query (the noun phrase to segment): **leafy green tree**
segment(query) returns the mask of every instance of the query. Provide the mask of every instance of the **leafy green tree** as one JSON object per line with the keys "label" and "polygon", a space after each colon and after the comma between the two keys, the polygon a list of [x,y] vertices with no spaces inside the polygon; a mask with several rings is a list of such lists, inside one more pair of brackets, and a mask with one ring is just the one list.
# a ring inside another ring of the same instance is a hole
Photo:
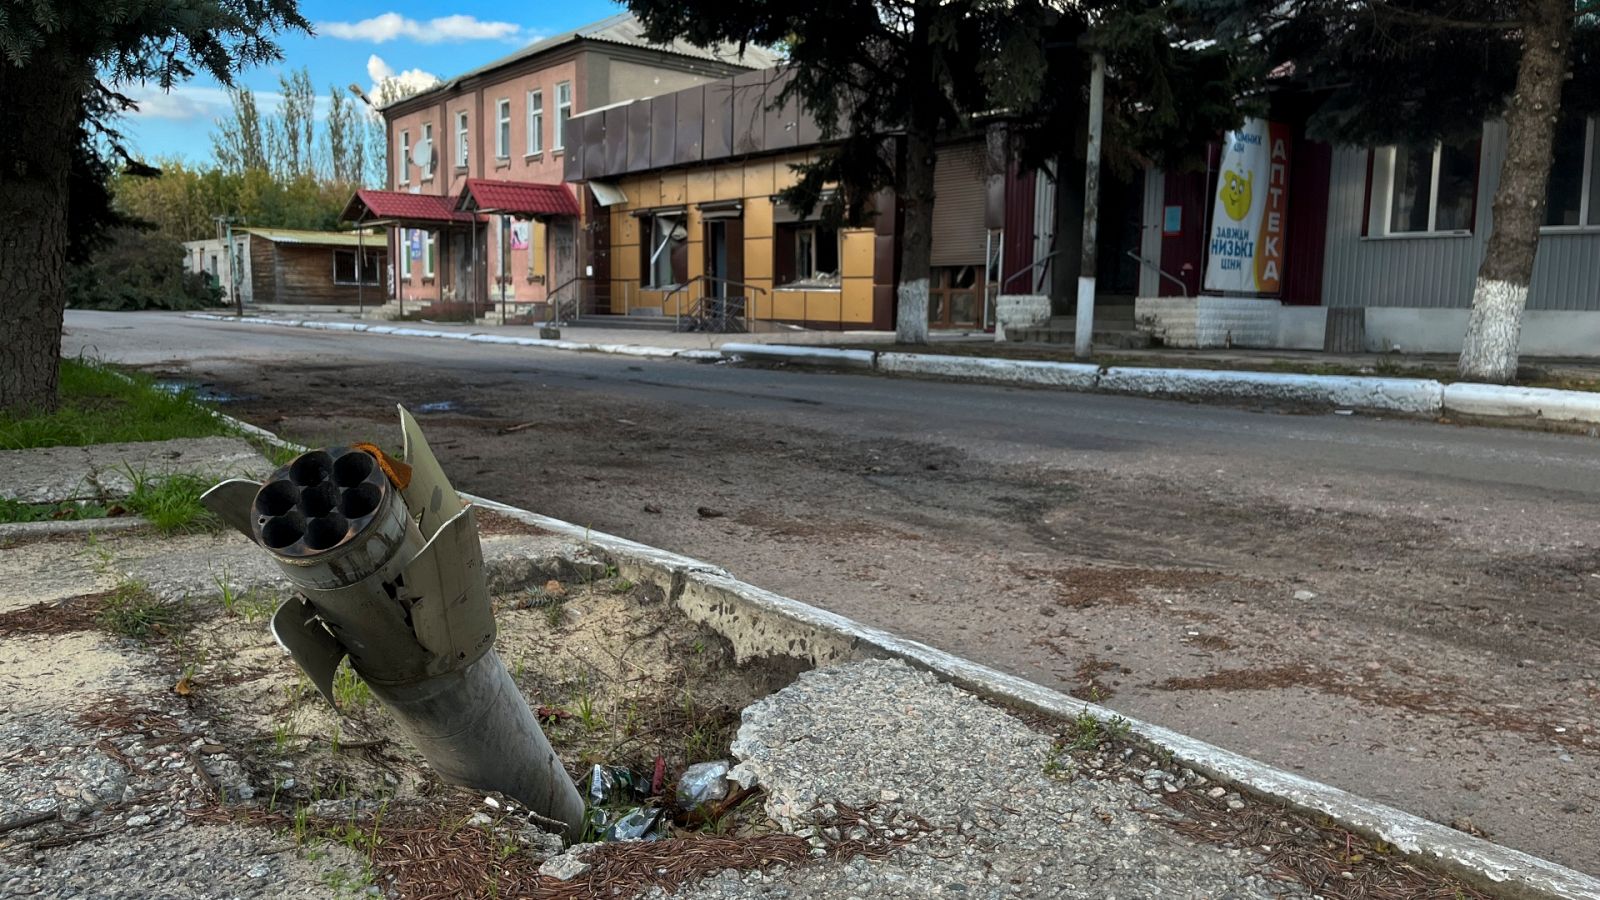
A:
{"label": "leafy green tree", "polygon": [[1516,376],[1521,318],[1531,283],[1540,227],[1544,224],[1556,126],[1564,108],[1571,114],[1592,113],[1600,102],[1600,21],[1590,0],[1196,0],[1224,33],[1259,36],[1255,45],[1264,59],[1283,65],[1282,87],[1299,86],[1318,103],[1309,124],[1315,134],[1346,145],[1427,144],[1477,136],[1485,119],[1503,118],[1507,127],[1507,148],[1492,206],[1493,227],[1477,275],[1459,369],[1465,379],[1504,383]]}
{"label": "leafy green tree", "polygon": [[183,247],[154,228],[134,225],[119,225],[106,230],[104,244],[82,263],[73,267],[69,277],[70,307],[75,308],[119,311],[128,310],[181,310],[202,309],[219,305],[223,294],[208,274],[185,271],[183,267]]}
{"label": "leafy green tree", "polygon": [[212,133],[213,156],[222,170],[235,173],[253,169],[268,169],[270,165],[268,156],[269,146],[265,136],[263,123],[253,93],[248,87],[241,86],[228,91],[232,107],[230,115],[217,121],[217,129]]}
{"label": "leafy green tree", "polygon": [[301,68],[280,76],[282,98],[278,114],[271,120],[269,132],[274,164],[271,169],[279,178],[290,179],[317,174],[315,114],[316,94],[307,69]]}
{"label": "leafy green tree", "polygon": [[1219,43],[1182,45],[1176,2],[1131,0],[1070,6],[1042,0],[838,0],[817,4],[796,4],[779,0],[628,0],[653,40],[682,38],[696,44],[783,45],[791,77],[774,102],[796,101],[813,116],[828,146],[814,162],[800,166],[800,184],[786,193],[786,202],[810,209],[828,183],[839,187],[823,214],[855,223],[869,216],[875,192],[892,187],[901,215],[896,337],[906,343],[927,341],[936,141],[977,133],[979,118],[1002,113],[1014,119],[1027,158],[1043,161],[1080,148],[1089,56],[1080,49],[1091,45],[1107,53],[1114,91],[1109,128],[1129,153],[1176,157],[1241,119],[1242,71],[1233,65],[1230,48]]}
{"label": "leafy green tree", "polygon": [[330,101],[326,127],[326,154],[329,160],[328,173],[335,182],[351,186],[358,186],[363,183],[366,170],[366,145],[364,124],[361,120],[361,102],[335,87],[330,89]]}
{"label": "leafy green tree", "polygon": [[97,233],[111,213],[106,186],[107,159],[128,158],[114,124],[116,115],[134,107],[126,91],[147,83],[166,90],[202,71],[226,85],[240,68],[279,57],[271,35],[284,29],[308,29],[293,0],[265,0],[220,4],[202,0],[131,0],[110,4],[80,0],[7,1],[0,9],[0,201],[0,335],[0,411],[51,409],[57,404],[58,366],[69,253],[80,251],[72,235]]}

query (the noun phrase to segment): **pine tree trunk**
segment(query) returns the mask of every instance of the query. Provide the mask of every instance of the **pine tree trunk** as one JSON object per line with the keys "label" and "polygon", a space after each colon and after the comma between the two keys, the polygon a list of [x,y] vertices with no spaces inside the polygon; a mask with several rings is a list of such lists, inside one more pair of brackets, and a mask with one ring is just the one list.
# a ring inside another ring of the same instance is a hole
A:
{"label": "pine tree trunk", "polygon": [[0,66],[0,145],[0,315],[0,412],[49,411],[56,407],[65,293],[69,174],[78,108],[77,83],[54,66],[40,64],[43,53],[26,67]]}
{"label": "pine tree trunk", "polygon": [[1474,287],[1473,304],[1458,366],[1462,379],[1509,384],[1517,374],[1521,317],[1525,307],[1546,206],[1546,195],[1561,95],[1568,64],[1572,7],[1566,0],[1528,0],[1522,5],[1526,25],[1515,90],[1506,110],[1507,148],[1492,209],[1492,229]]}
{"label": "pine tree trunk", "polygon": [[896,293],[897,301],[896,335],[898,343],[927,344],[929,335],[929,297],[934,191],[934,168],[935,150],[933,134],[910,131],[906,137],[906,151],[899,195],[903,213],[900,236],[901,267]]}

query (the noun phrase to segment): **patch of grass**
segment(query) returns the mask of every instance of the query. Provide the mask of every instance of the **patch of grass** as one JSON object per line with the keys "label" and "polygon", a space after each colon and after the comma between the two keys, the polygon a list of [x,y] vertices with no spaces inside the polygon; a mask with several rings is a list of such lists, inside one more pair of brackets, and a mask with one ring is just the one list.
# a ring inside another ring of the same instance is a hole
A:
{"label": "patch of grass", "polygon": [[354,671],[347,659],[342,661],[334,676],[333,689],[334,697],[341,711],[347,713],[362,709],[373,702],[373,696],[370,687]]}
{"label": "patch of grass", "polygon": [[242,589],[231,581],[229,570],[225,566],[220,573],[213,573],[213,582],[217,585],[219,593],[218,598],[226,615],[242,617],[247,624],[256,624],[270,620],[276,609],[277,604],[274,598],[256,589]]}
{"label": "patch of grass", "polygon": [[128,473],[135,489],[123,502],[129,509],[146,518],[162,533],[166,534],[219,529],[222,523],[200,503],[200,497],[216,483],[216,478],[184,473],[157,478],[129,469]]}
{"label": "patch of grass", "polygon": [[152,633],[171,628],[178,620],[178,610],[174,605],[163,601],[141,582],[125,579],[106,596],[99,617],[100,626],[126,637],[146,640]]}
{"label": "patch of grass", "polygon": [[60,406],[54,413],[17,416],[0,414],[0,450],[191,438],[231,434],[231,428],[197,401],[189,390],[173,392],[157,387],[149,376],[131,372],[127,377],[88,360],[63,359],[60,368]]}
{"label": "patch of grass", "polygon": [[1088,751],[1096,749],[1103,743],[1120,741],[1126,737],[1130,730],[1130,725],[1123,717],[1115,715],[1103,721],[1085,709],[1079,713],[1073,721],[1065,738],[1067,746],[1074,751]]}
{"label": "patch of grass", "polygon": [[20,523],[104,518],[107,514],[107,507],[102,504],[87,502],[70,502],[36,504],[0,498],[0,523]]}

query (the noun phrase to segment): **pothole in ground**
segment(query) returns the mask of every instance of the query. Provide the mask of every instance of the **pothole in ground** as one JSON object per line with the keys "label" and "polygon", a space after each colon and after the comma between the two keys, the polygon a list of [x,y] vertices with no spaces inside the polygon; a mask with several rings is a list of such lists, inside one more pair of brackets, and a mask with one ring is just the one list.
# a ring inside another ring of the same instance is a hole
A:
{"label": "pothole in ground", "polygon": [[[186,814],[194,823],[255,825],[274,829],[303,853],[328,844],[342,845],[368,861],[367,878],[387,896],[586,896],[595,874],[576,881],[539,874],[540,864],[563,849],[560,839],[540,831],[514,801],[444,785],[406,742],[394,721],[347,665],[334,680],[340,711],[332,709],[269,635],[266,623],[284,594],[231,588],[225,599],[188,597],[180,607],[182,623],[153,636],[149,645],[175,675],[171,693],[157,702],[113,703],[87,714],[82,724],[140,752],[158,750],[183,763],[181,775],[194,786]],[[658,584],[631,582],[603,563],[552,557],[501,568],[492,579],[498,633],[495,646],[570,774],[586,796],[598,765],[608,791],[591,805],[591,841],[637,809],[656,819],[648,845],[612,843],[585,852],[586,864],[605,881],[606,896],[626,896],[653,886],[669,887],[721,869],[795,865],[820,856],[806,840],[777,832],[766,818],[760,793],[729,783],[716,801],[686,806],[677,801],[678,778],[691,765],[727,759],[743,708],[792,682],[810,663],[789,657],[763,657],[741,663],[727,638],[679,613]],[[26,622],[53,631],[95,627],[97,596]]]}

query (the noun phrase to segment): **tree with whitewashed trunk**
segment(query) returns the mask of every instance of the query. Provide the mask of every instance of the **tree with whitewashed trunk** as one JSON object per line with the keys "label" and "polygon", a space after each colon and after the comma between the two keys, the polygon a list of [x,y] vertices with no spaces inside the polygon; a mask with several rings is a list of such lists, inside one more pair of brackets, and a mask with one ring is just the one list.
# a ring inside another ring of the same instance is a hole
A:
{"label": "tree with whitewashed trunk", "polygon": [[1475,283],[1471,311],[1457,370],[1463,379],[1503,384],[1513,381],[1517,376],[1521,321],[1528,297],[1541,228],[1545,221],[1547,190],[1574,24],[1571,0],[1529,0],[1523,6],[1523,35],[1515,87],[1506,107],[1507,147],[1492,208],[1493,226]]}
{"label": "tree with whitewashed trunk", "polygon": [[1540,229],[1545,223],[1559,117],[1591,115],[1600,109],[1600,3],[1585,0],[1194,0],[1221,33],[1258,36],[1254,46],[1265,62],[1278,67],[1277,91],[1301,91],[1313,108],[1307,124],[1311,136],[1358,147],[1393,145],[1426,146],[1478,138],[1485,120],[1504,119],[1507,149],[1491,208],[1491,228],[1476,279],[1458,372],[1465,379],[1506,384],[1516,377],[1521,320],[1532,282]]}

